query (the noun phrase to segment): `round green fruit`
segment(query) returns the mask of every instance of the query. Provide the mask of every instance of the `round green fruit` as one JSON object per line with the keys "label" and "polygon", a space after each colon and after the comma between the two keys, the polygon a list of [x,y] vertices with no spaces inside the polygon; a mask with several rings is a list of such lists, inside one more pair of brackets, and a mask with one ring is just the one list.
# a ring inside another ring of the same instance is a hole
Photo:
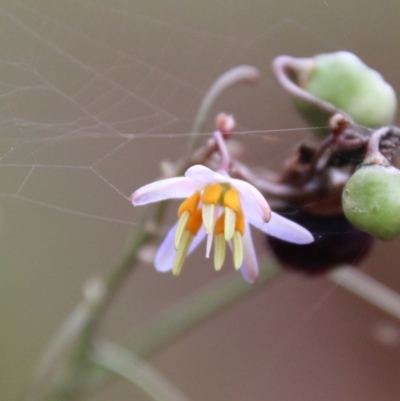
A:
{"label": "round green fruit", "polygon": [[348,220],[356,227],[384,241],[390,241],[400,235],[400,171],[393,166],[373,165],[367,165],[359,168],[351,177],[346,184],[342,196],[342,201],[343,211]]}
{"label": "round green fruit", "polygon": [[[396,95],[393,89],[383,78],[381,74],[370,68],[352,53],[342,51],[340,52],[316,55],[313,59],[314,63],[307,63],[304,68],[300,68],[296,73],[296,81],[299,86],[315,96],[329,102],[349,115],[357,123],[371,128],[393,124],[397,107]],[[330,116],[316,107],[298,99],[296,105],[300,112],[314,126],[327,126]]]}

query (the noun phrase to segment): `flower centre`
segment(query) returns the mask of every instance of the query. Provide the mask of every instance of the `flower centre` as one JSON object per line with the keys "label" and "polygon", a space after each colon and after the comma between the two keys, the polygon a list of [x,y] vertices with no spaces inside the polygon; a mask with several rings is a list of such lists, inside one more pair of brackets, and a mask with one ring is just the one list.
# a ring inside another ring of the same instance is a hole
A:
{"label": "flower centre", "polygon": [[174,262],[173,271],[175,275],[179,274],[193,239],[196,235],[203,223],[207,236],[207,244],[206,257],[209,257],[212,243],[215,236],[214,247],[214,265],[216,270],[220,269],[224,263],[226,250],[226,242],[231,240],[233,255],[234,268],[239,269],[243,262],[243,248],[242,239],[245,229],[244,217],[241,207],[239,192],[228,184],[215,183],[207,186],[203,189],[201,193],[197,192],[182,202],[178,210],[179,219],[177,225],[174,244],[177,251]]}

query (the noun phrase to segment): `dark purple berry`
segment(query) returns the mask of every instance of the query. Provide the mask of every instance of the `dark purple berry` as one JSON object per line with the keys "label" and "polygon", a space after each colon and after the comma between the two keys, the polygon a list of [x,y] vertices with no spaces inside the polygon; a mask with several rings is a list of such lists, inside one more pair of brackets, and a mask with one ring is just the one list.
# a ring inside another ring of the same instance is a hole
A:
{"label": "dark purple berry", "polygon": [[357,264],[365,257],[371,248],[373,241],[373,237],[367,233],[355,228],[346,218],[343,214],[328,216],[322,216],[309,214],[301,211],[297,211],[292,214],[282,214],[287,218],[301,225],[309,230],[314,236],[315,242],[305,245],[298,245],[280,240],[273,237],[267,236],[267,242],[270,248],[276,257],[282,264],[284,268],[300,271],[312,275],[323,273],[339,264]]}

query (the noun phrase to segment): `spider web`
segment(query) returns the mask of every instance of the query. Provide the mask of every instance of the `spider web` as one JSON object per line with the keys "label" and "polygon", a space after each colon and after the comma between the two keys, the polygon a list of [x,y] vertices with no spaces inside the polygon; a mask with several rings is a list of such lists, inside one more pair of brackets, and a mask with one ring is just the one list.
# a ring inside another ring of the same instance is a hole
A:
{"label": "spider web", "polygon": [[[213,109],[201,135],[207,140],[215,113],[222,111],[233,112],[239,124],[235,136],[244,146],[246,159],[253,165],[277,168],[296,145],[311,134],[292,110],[289,98],[275,83],[270,72],[270,61],[279,54],[302,56],[343,49],[353,51],[384,75],[394,87],[400,87],[396,54],[387,46],[398,7],[394,0],[382,6],[363,5],[365,14],[361,14],[356,3],[320,1],[244,2],[231,0],[226,2],[134,1],[11,0],[0,3],[0,165],[0,202],[3,279],[0,285],[5,301],[0,309],[9,323],[2,335],[6,343],[12,343],[13,356],[4,354],[8,371],[3,373],[6,399],[12,399],[31,367],[21,368],[18,356],[31,362],[80,295],[81,284],[88,276],[106,273],[118,257],[128,232],[137,223],[139,214],[127,200],[133,190],[159,176],[161,160],[176,160],[185,150],[196,109],[209,85],[226,70],[240,64],[253,64],[260,68],[264,80],[255,88],[237,87],[222,96]],[[171,281],[164,290],[165,276],[160,278],[148,270],[139,274],[135,297],[126,295],[121,305],[133,300],[144,305],[132,318],[128,311],[117,313],[118,327],[114,333],[124,332],[120,320],[129,319],[129,328],[158,310],[171,291],[177,298],[207,279],[198,272],[186,278],[187,291]],[[173,378],[179,371],[179,382],[197,396],[205,392],[195,382],[210,383],[210,377],[196,369],[197,379],[187,371],[168,369],[166,360],[180,360],[169,352],[158,361]],[[232,383],[222,386],[223,395],[216,390],[222,377],[217,374],[206,394],[208,398],[232,398],[239,389]],[[298,305],[314,308],[321,294],[331,294],[331,286],[320,282],[309,286],[309,297]],[[390,273],[395,262],[384,256],[392,249],[388,245],[380,255],[381,264],[387,267],[380,276],[400,287],[400,280]],[[305,381],[304,400],[320,399],[327,390],[335,400],[331,381],[312,391]],[[269,364],[269,385],[279,370],[285,358],[277,351],[275,361]],[[277,385],[270,390],[278,399],[290,399],[288,392]],[[323,296],[316,311],[336,310],[338,303],[330,307]],[[221,332],[229,332],[236,319],[229,313]],[[265,390],[257,374],[254,395]],[[298,287],[295,279],[281,285],[290,291]],[[306,313],[297,325],[312,327]],[[356,400],[364,396],[355,387],[350,398]],[[252,360],[264,365],[266,359],[254,353]],[[194,358],[200,366],[208,366],[196,352]],[[271,312],[266,321],[279,321],[279,316]],[[186,349],[184,343],[173,350],[178,355]],[[399,389],[390,384],[387,399]],[[365,27],[372,24],[379,28],[379,35]],[[273,331],[268,349],[273,349],[273,341],[278,339]],[[380,386],[370,384],[370,396]],[[228,360],[229,349],[219,344]],[[291,342],[303,342],[296,333]],[[245,364],[251,357],[239,353]],[[213,332],[212,325],[200,335]],[[290,346],[284,342],[285,357]],[[254,340],[259,344],[263,341],[254,334]],[[154,293],[147,290],[150,285],[155,285]],[[301,352],[296,345],[295,350],[301,360]],[[245,385],[242,396],[251,389]]]}

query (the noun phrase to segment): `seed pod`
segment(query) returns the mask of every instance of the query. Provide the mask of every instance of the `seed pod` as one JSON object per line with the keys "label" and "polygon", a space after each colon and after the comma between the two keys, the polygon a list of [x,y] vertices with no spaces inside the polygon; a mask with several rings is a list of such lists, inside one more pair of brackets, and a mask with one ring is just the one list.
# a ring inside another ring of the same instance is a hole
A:
{"label": "seed pod", "polygon": [[362,230],[384,241],[390,241],[400,235],[400,171],[396,168],[390,165],[378,164],[364,164],[352,175],[346,184],[342,196],[342,204],[345,215],[352,224]]}
{"label": "seed pod", "polygon": [[[312,63],[304,63],[304,68],[300,67],[296,72],[295,81],[301,87],[318,98],[327,101],[346,113],[358,124],[373,128],[393,124],[397,106],[396,95],[393,89],[378,72],[370,68],[352,53],[342,51],[337,53],[322,54],[315,56]],[[319,127],[328,125],[329,115],[316,107],[301,100],[297,100],[296,106],[300,112],[309,122],[312,126]],[[327,130],[318,132],[325,135]]]}
{"label": "seed pod", "polygon": [[293,244],[271,237],[267,237],[267,242],[269,247],[280,262],[284,268],[299,271],[311,275],[321,274],[335,267],[339,264],[347,263],[354,264],[359,263],[367,254],[371,248],[373,241],[373,237],[366,233],[359,230],[350,224],[343,214],[324,216],[314,215],[301,211],[297,211],[296,213],[284,216],[307,228],[313,235],[315,240],[312,244],[302,245]]}

